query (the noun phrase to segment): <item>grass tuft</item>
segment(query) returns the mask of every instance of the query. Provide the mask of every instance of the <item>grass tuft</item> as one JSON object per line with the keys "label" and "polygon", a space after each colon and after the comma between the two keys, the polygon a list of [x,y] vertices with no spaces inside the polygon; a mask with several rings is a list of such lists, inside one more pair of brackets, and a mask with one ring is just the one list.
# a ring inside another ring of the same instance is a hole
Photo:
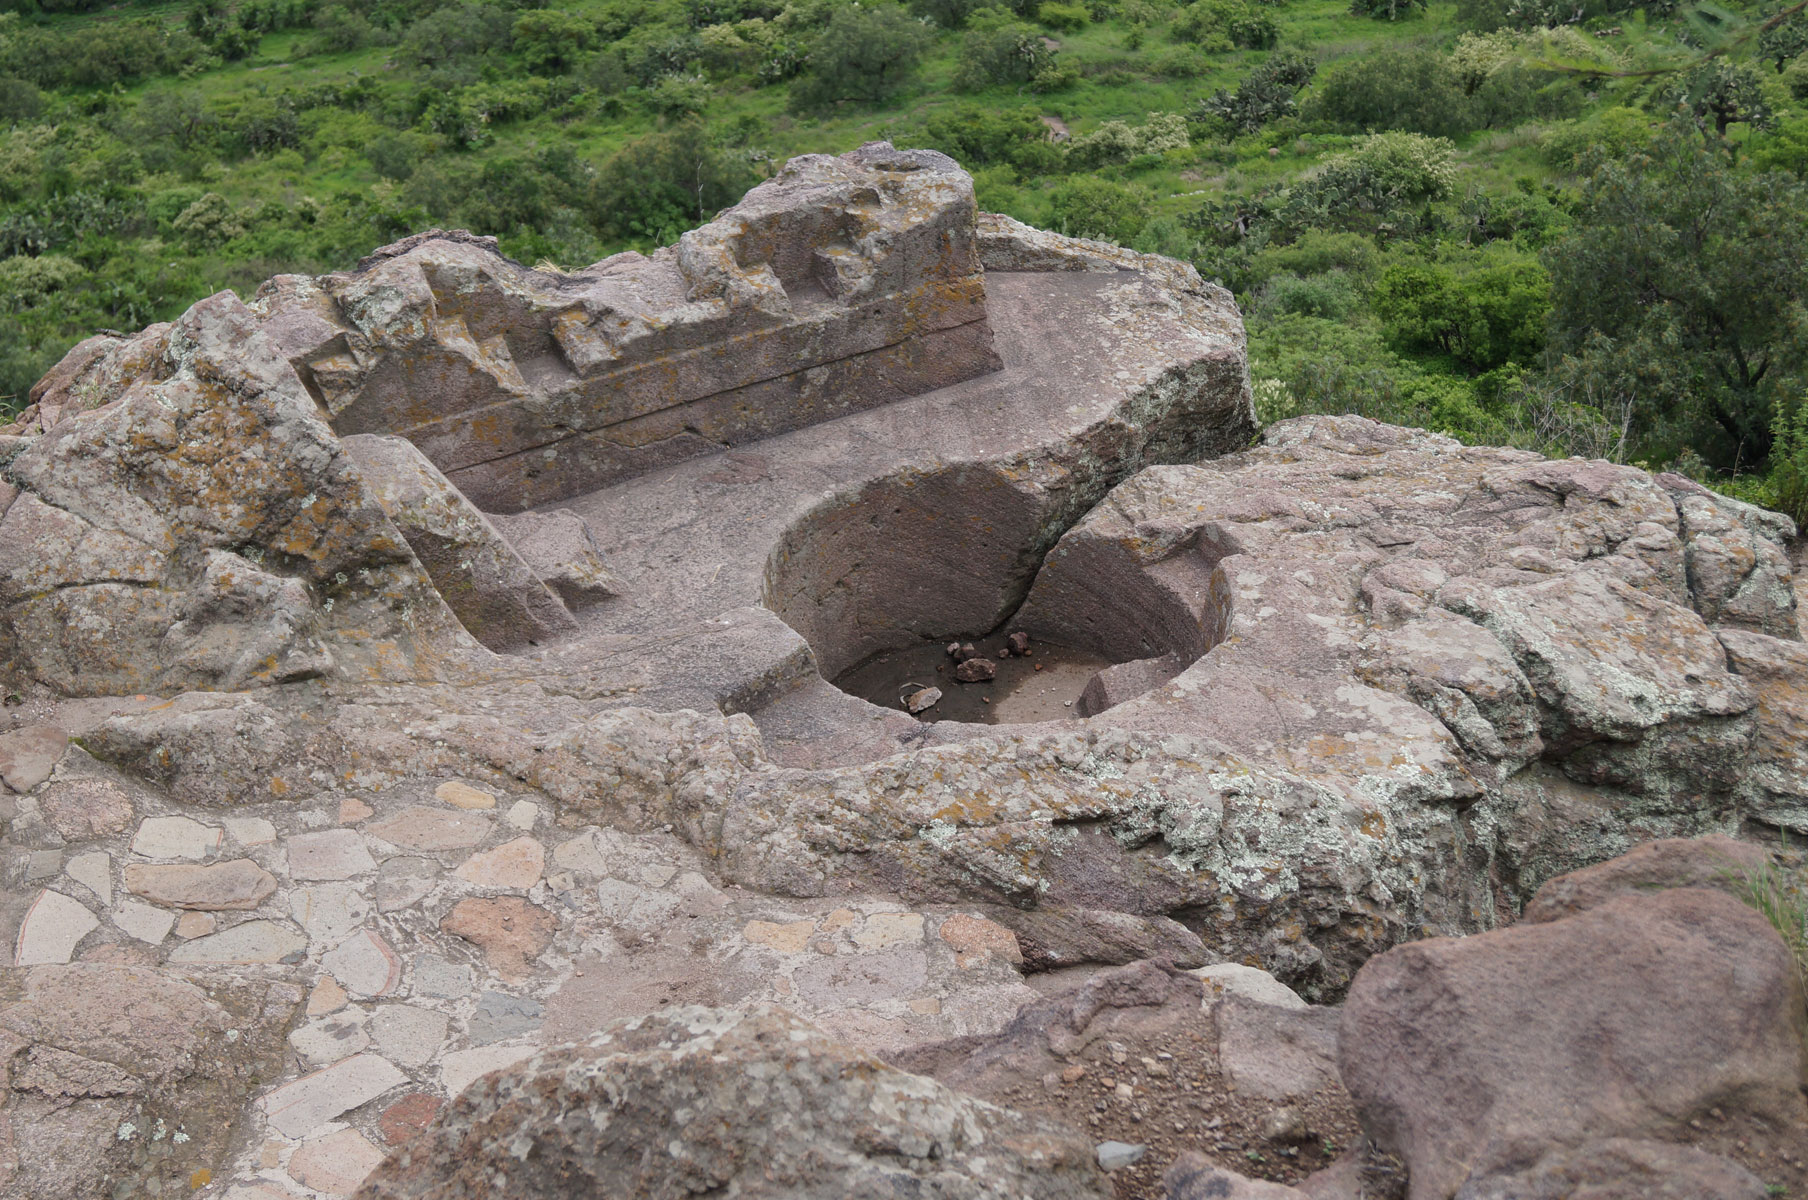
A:
{"label": "grass tuft", "polygon": [[1804,995],[1808,998],[1808,890],[1800,873],[1787,871],[1773,860],[1745,876],[1738,894],[1743,901],[1764,916],[1777,931],[1794,956]]}

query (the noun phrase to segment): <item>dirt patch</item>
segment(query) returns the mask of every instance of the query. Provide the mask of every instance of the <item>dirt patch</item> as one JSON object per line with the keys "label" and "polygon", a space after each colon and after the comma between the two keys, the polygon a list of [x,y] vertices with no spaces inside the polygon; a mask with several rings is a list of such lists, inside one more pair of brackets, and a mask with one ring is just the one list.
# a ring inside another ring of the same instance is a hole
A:
{"label": "dirt patch", "polygon": [[1147,1146],[1143,1159],[1112,1174],[1117,1200],[1157,1200],[1165,1195],[1160,1177],[1180,1152],[1195,1149],[1230,1169],[1255,1178],[1291,1184],[1330,1164],[1361,1137],[1353,1105],[1341,1086],[1331,1086],[1289,1105],[1240,1096],[1219,1070],[1215,1031],[1207,1013],[1197,1021],[1166,1035],[1124,1037],[1096,1043],[1074,1056],[1076,1060],[1057,1080],[1021,1083],[994,1099],[1024,1110],[1045,1113],[1085,1130],[1097,1142],[1111,1140]]}
{"label": "dirt patch", "polygon": [[[921,1062],[904,1053],[897,1065],[949,1077],[946,1081],[1001,1105],[1053,1117],[1085,1132],[1094,1143],[1117,1141],[1146,1147],[1140,1161],[1111,1173],[1117,1200],[1163,1200],[1162,1176],[1176,1156],[1191,1149],[1244,1176],[1293,1184],[1362,1144],[1360,1129],[1350,1096],[1334,1080],[1305,1096],[1279,1102],[1241,1093],[1221,1067],[1217,1021],[1212,1010],[1195,1008],[1190,1013],[1172,1002],[1160,1009],[1128,1007],[1106,1024],[1091,1022],[1072,1052],[1053,1057],[1036,1052],[1046,1020],[1026,1010],[1003,1040],[1030,1050],[1000,1057],[980,1044],[922,1051]],[[1363,1170],[1371,1200],[1394,1200],[1403,1195],[1401,1172],[1390,1160],[1376,1159]]]}
{"label": "dirt patch", "polygon": [[1003,632],[984,638],[966,639],[995,670],[995,677],[987,682],[963,683],[955,681],[956,660],[947,654],[945,639],[873,656],[835,679],[837,688],[887,709],[905,710],[904,698],[923,687],[940,688],[941,699],[917,716],[927,724],[945,720],[990,724],[1035,722],[1076,717],[1075,705],[1094,673],[1113,664],[1103,657],[1050,642],[1034,642],[1027,656],[997,657],[1007,640]]}
{"label": "dirt patch", "polygon": [[1808,1198],[1808,1120],[1799,1121],[1788,1127],[1779,1127],[1747,1113],[1729,1113],[1712,1108],[1707,1115],[1690,1123],[1695,1136],[1691,1143],[1700,1149],[1722,1155],[1739,1163],[1761,1179],[1777,1197]]}

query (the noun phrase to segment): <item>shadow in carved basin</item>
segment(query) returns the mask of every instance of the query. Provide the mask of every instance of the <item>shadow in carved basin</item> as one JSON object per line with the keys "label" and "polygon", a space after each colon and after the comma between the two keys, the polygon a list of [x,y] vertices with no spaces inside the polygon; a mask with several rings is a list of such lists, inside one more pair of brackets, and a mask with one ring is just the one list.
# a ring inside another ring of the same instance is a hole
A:
{"label": "shadow in carved basin", "polygon": [[[1093,715],[1168,681],[1218,641],[1210,561],[1183,554],[1150,569],[1107,547],[1051,548],[1084,511],[1089,497],[1069,496],[1017,465],[967,464],[890,476],[820,505],[787,530],[767,564],[765,603],[809,642],[823,677],[853,696],[893,711],[905,711],[922,688],[938,688],[941,698],[917,714],[919,720],[1015,724]],[[990,679],[960,682],[950,646],[968,647],[992,669]],[[1011,653],[1010,634],[1028,637],[1028,654]]]}

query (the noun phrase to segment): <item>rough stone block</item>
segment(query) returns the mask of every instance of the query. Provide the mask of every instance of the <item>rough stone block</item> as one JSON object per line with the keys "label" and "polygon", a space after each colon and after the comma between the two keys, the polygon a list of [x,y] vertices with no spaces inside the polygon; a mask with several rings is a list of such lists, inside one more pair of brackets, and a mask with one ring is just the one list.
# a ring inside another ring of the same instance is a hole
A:
{"label": "rough stone block", "polygon": [[801,155],[712,222],[649,256],[625,252],[568,277],[533,272],[498,255],[494,240],[435,230],[379,250],[346,274],[273,280],[257,298],[268,336],[284,348],[341,433],[402,433],[484,509],[516,512],[670,463],[955,383],[999,368],[987,321],[971,179],[942,154],[874,143],[842,156]]}

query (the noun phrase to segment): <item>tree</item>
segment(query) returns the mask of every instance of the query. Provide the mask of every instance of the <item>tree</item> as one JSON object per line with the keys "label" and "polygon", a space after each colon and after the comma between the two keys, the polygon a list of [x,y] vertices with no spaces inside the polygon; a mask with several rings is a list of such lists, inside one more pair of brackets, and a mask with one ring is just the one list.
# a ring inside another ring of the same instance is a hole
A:
{"label": "tree", "polygon": [[1217,119],[1238,133],[1254,132],[1270,121],[1292,115],[1296,110],[1298,93],[1312,78],[1316,71],[1316,64],[1311,58],[1294,52],[1286,52],[1273,56],[1252,71],[1233,93],[1221,90],[1200,104],[1198,115],[1201,120]]}
{"label": "tree", "polygon": [[793,105],[805,110],[825,108],[844,101],[870,103],[885,100],[900,91],[916,71],[930,39],[929,29],[902,9],[887,3],[873,6],[849,5],[836,10],[809,53],[807,71],[792,88]]}
{"label": "tree", "polygon": [[1712,123],[1718,137],[1724,140],[1732,123],[1746,123],[1754,129],[1765,130],[1775,127],[1774,116],[1764,100],[1761,79],[1751,67],[1717,59],[1692,69],[1668,95],[1671,102],[1688,110],[1702,124]]}
{"label": "tree", "polygon": [[1808,260],[1800,252],[1801,231],[1808,226],[1808,187],[1791,175],[1740,170],[1697,134],[1694,120],[1683,116],[1669,123],[1649,147],[1597,163],[1583,185],[1573,233],[1545,253],[1552,280],[1551,378],[1602,406],[1636,404],[1646,429],[1680,431],[1716,466],[1750,465],[1766,458],[1772,441],[1771,414],[1780,400],[1796,398],[1808,383]]}
{"label": "tree", "polygon": [[629,143],[604,163],[589,191],[587,206],[591,222],[603,237],[661,242],[674,240],[678,234],[709,219],[713,213],[735,202],[757,180],[747,163],[710,143],[701,124],[692,121]]}
{"label": "tree", "polygon": [[522,53],[524,64],[535,74],[558,74],[570,69],[589,49],[597,36],[594,23],[570,12],[556,9],[539,9],[525,12],[515,20],[512,29],[514,47]]}

